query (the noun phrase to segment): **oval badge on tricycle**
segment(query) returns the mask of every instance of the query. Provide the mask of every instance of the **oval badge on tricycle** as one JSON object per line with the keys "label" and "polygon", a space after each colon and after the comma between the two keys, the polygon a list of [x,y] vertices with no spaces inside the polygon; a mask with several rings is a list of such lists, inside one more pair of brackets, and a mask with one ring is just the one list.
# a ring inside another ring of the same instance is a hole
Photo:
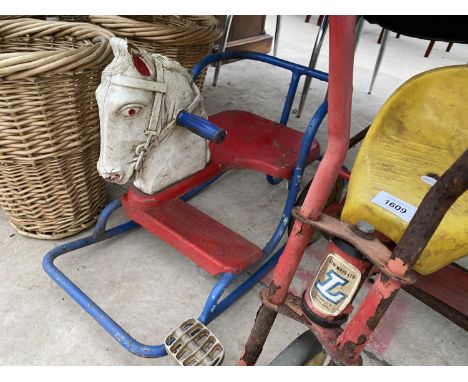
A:
{"label": "oval badge on tricycle", "polygon": [[361,277],[361,273],[357,268],[334,253],[330,253],[322,265],[314,281],[313,286],[310,290],[310,298],[314,306],[321,312],[327,315],[336,316],[340,314],[351,300],[359,285]]}

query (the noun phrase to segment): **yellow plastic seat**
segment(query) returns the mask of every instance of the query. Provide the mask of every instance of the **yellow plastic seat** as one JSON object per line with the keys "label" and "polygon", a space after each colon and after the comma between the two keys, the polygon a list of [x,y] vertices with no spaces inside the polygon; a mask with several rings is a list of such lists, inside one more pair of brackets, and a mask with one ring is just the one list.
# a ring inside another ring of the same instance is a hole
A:
{"label": "yellow plastic seat", "polygon": [[[378,113],[360,149],[353,167],[346,201],[342,215],[343,220],[353,224],[360,220],[367,220],[378,230],[395,242],[399,241],[408,224],[407,219],[413,207],[417,208],[425,195],[431,187],[430,182],[443,174],[468,146],[468,65],[439,68],[423,73],[410,79],[394,92]],[[468,191],[450,208],[413,269],[422,274],[429,274],[468,254]]]}

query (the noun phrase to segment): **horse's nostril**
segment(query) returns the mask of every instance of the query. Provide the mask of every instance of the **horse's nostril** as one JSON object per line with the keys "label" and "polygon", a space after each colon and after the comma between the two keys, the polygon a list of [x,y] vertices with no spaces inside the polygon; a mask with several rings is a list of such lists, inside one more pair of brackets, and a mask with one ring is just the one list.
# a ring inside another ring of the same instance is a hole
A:
{"label": "horse's nostril", "polygon": [[105,178],[106,181],[115,182],[117,183],[121,181],[123,177],[122,174],[118,173],[111,173],[113,174],[106,175]]}

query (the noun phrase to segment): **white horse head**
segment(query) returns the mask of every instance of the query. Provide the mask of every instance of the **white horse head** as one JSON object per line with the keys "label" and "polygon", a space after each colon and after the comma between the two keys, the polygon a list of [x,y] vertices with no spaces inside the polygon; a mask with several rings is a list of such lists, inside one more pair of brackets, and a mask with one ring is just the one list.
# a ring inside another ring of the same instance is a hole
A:
{"label": "white horse head", "polygon": [[120,184],[126,183],[133,178],[135,187],[148,194],[154,193],[204,168],[209,160],[209,151],[207,141],[184,128],[176,125],[176,116],[182,109],[206,118],[202,98],[188,71],[178,63],[164,56],[157,54],[149,54],[123,39],[111,38],[111,44],[114,54],[114,59],[105,69],[102,74],[101,83],[95,92],[99,109],[101,133],[101,151],[97,166],[99,174],[108,181]]}

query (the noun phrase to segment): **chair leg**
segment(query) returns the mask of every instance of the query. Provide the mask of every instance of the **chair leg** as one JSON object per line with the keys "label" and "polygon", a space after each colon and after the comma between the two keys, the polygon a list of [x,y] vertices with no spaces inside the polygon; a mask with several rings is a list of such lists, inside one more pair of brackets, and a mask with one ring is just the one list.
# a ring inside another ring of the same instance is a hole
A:
{"label": "chair leg", "polygon": [[319,15],[317,22],[317,26],[320,26],[321,25],[324,18],[324,15]]}
{"label": "chair leg", "polygon": [[[309,63],[309,67],[313,69],[315,67],[322,45],[328,26],[329,20],[329,16],[324,16],[316,37],[316,38]],[[298,118],[300,118],[303,110],[310,86],[311,78],[307,76],[305,79],[304,85],[299,104],[298,110],[296,116]]]}
{"label": "chair leg", "polygon": [[273,54],[276,58],[277,57],[278,45],[279,41],[279,37],[281,29],[281,15],[277,15],[276,21],[276,25],[274,41]]}
{"label": "chair leg", "polygon": [[377,41],[377,44],[381,44],[383,38],[384,32],[384,28],[382,28]]}
{"label": "chair leg", "polygon": [[354,52],[356,52],[360,39],[361,34],[364,22],[364,17],[362,16],[358,16],[357,21],[355,33],[354,46]]}
{"label": "chair leg", "polygon": [[429,57],[430,54],[432,50],[435,43],[435,40],[431,40],[428,46],[424,55],[425,58]]}
{"label": "chair leg", "polygon": [[386,46],[388,35],[388,30],[385,29],[383,33],[381,47],[380,47],[373,73],[370,86],[367,94],[371,94],[376,78],[378,71],[380,67],[383,56]]}
{"label": "chair leg", "polygon": [[[218,52],[216,53],[221,53],[225,51],[227,43],[229,33],[232,21],[232,15],[227,15],[226,18],[224,27],[224,31],[223,35],[219,44]],[[216,86],[218,78],[222,63],[221,61],[217,61],[215,68],[215,71],[213,81],[213,86]]]}
{"label": "chair leg", "polygon": [[449,43],[446,49],[446,52],[450,52],[451,49],[454,43],[453,42],[449,42]]}
{"label": "chair leg", "polygon": [[396,34],[396,39],[399,39],[401,34],[399,33]]}
{"label": "chair leg", "polygon": [[306,23],[309,23],[311,19],[311,15],[306,15],[305,20]]}

